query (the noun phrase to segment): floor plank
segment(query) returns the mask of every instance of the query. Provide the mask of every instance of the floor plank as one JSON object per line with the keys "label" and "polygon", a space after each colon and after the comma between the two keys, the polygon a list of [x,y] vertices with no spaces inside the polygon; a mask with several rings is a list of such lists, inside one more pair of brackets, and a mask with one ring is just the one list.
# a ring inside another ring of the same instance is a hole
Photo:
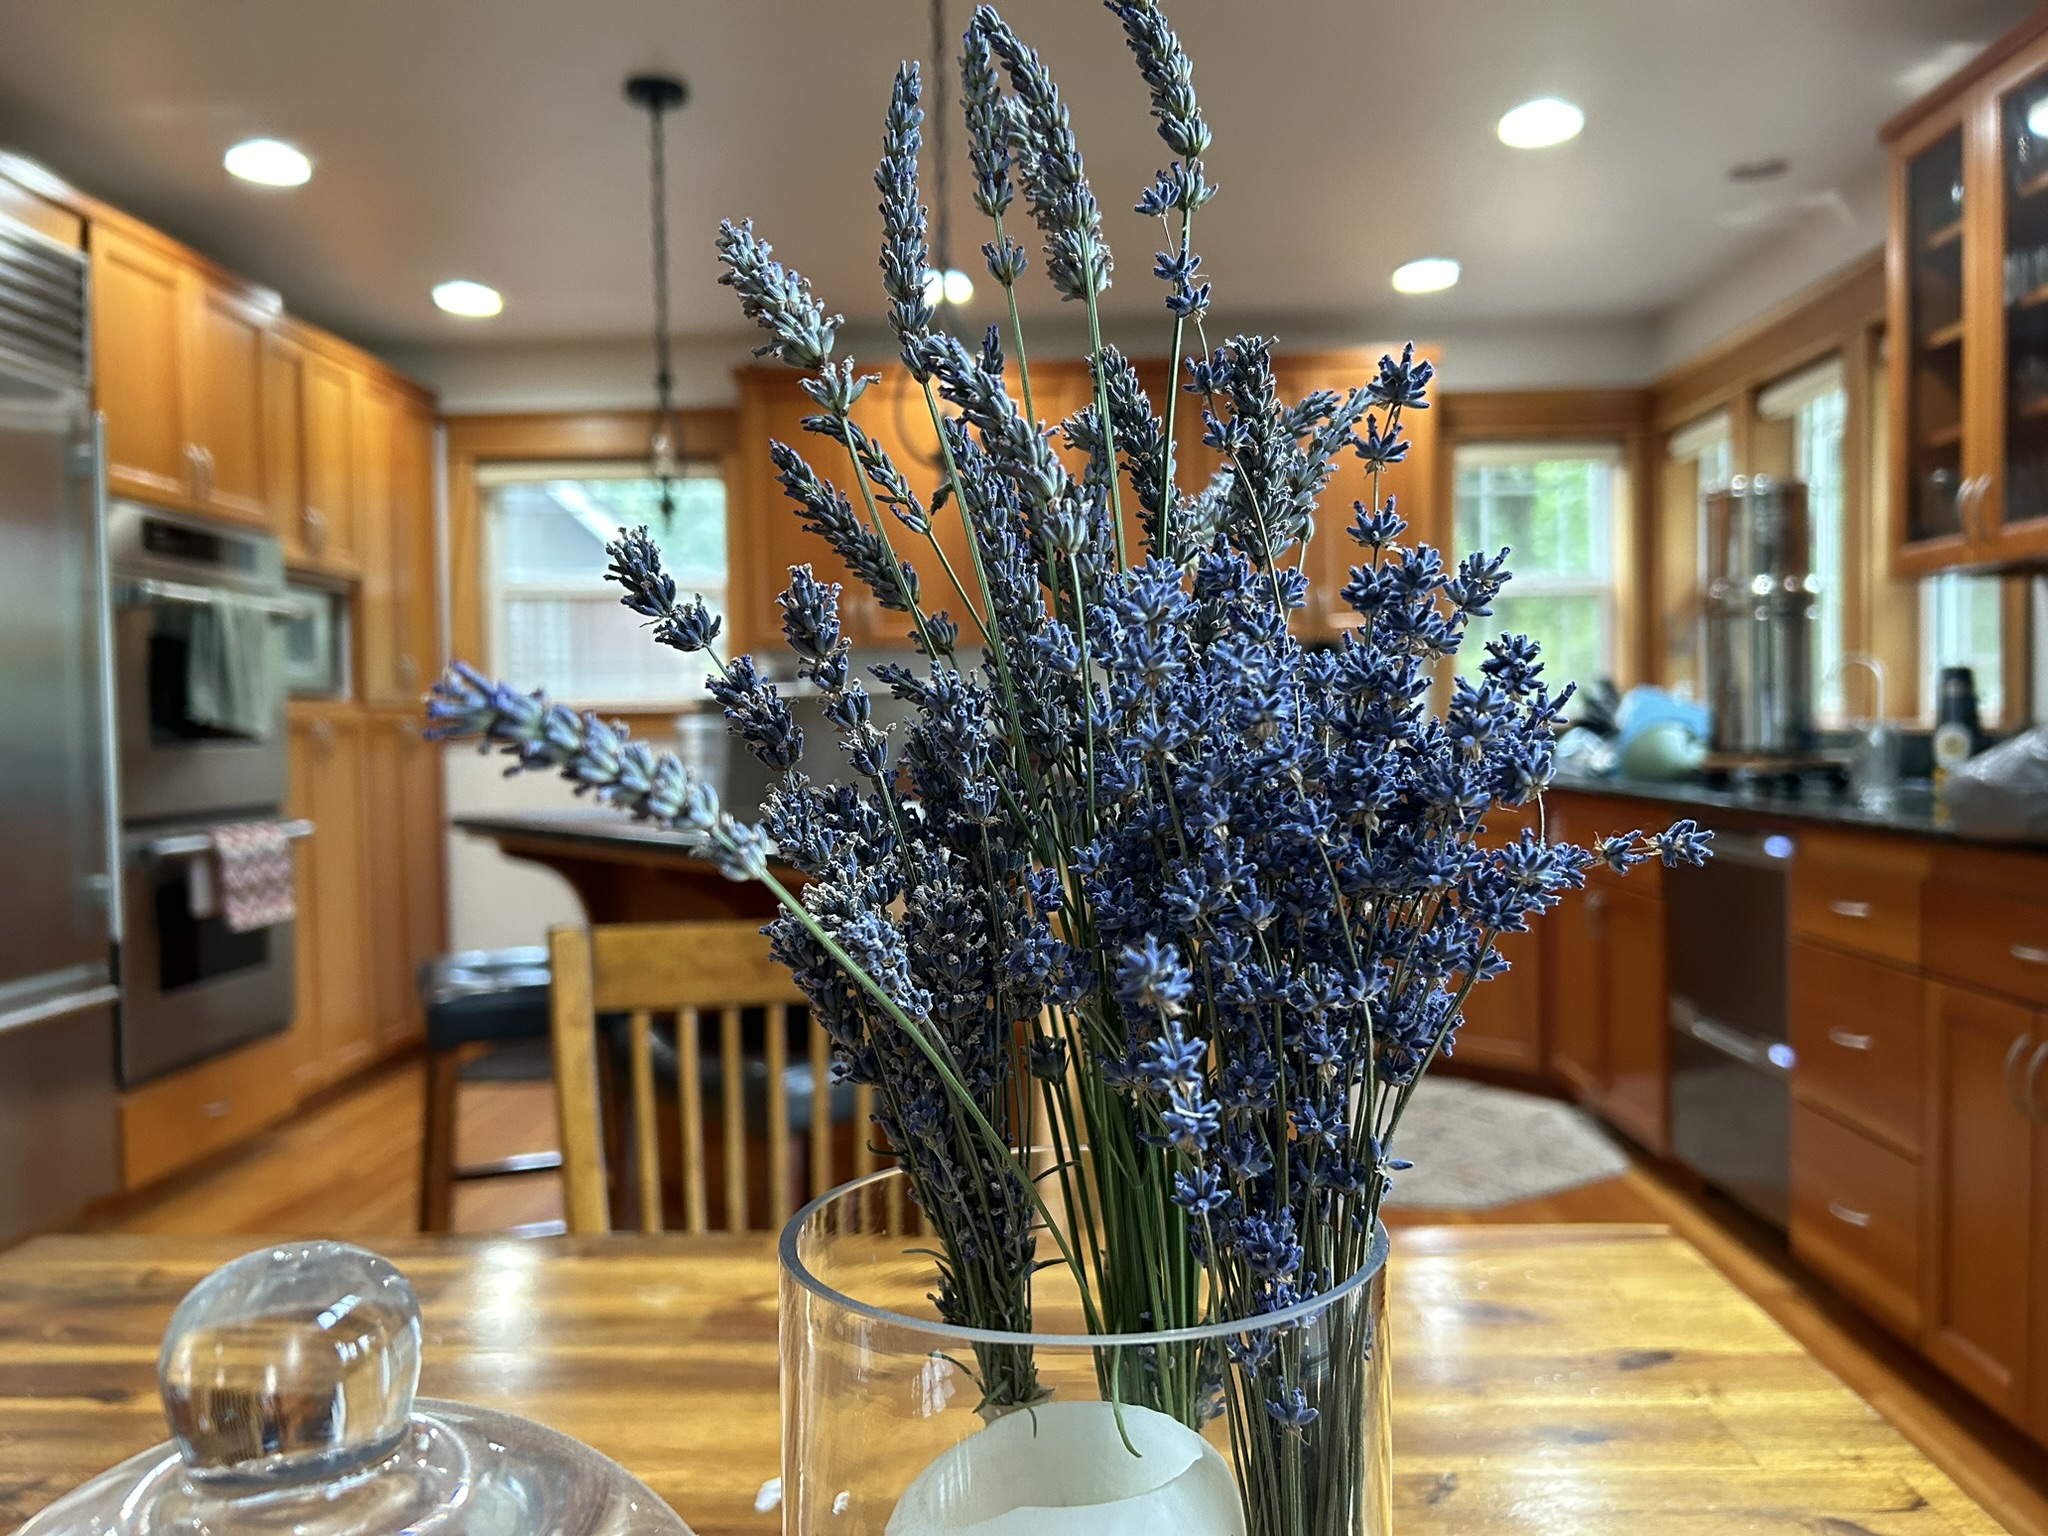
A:
{"label": "floor plank", "polygon": [[[1687,1240],[1824,1365],[1875,1408],[2015,1536],[2048,1536],[2048,1456],[1799,1269],[1779,1239],[1710,1194],[1682,1186],[1672,1175],[1640,1160],[1619,1178],[1489,1210],[1402,1209],[1388,1213],[1390,1227],[1512,1223],[1663,1223]],[[318,1105],[265,1136],[232,1161],[95,1223],[96,1230],[190,1236],[319,1233],[368,1243],[414,1232],[423,1077],[416,1061],[385,1071]],[[544,1082],[482,1082],[465,1085],[460,1096],[458,1159],[474,1161],[554,1146],[553,1090]],[[478,1233],[561,1217],[558,1179],[546,1174],[457,1187],[456,1230]]]}

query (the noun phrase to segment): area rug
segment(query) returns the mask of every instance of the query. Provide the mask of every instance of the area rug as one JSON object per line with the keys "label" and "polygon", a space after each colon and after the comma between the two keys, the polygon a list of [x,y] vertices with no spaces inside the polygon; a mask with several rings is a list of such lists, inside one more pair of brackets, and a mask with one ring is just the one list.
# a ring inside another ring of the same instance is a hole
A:
{"label": "area rug", "polygon": [[1413,1162],[1414,1168],[1397,1174],[1388,1206],[1485,1209],[1550,1195],[1617,1176],[1630,1166],[1626,1154],[1589,1115],[1574,1106],[1548,1098],[1455,1078],[1429,1077],[1419,1084],[1395,1135],[1394,1156]]}

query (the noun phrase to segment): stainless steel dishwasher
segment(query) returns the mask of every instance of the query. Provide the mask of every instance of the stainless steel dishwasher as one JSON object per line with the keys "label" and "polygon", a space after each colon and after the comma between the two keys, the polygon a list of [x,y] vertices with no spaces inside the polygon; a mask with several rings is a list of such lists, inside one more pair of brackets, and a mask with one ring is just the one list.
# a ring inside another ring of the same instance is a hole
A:
{"label": "stainless steel dishwasher", "polygon": [[1781,1229],[1788,1221],[1790,1081],[1793,1054],[1789,1039],[1789,879],[1795,843],[1788,835],[1717,829],[1711,858],[1702,868],[1678,868],[1665,872],[1669,985],[1671,1143],[1673,1155],[1718,1189]]}

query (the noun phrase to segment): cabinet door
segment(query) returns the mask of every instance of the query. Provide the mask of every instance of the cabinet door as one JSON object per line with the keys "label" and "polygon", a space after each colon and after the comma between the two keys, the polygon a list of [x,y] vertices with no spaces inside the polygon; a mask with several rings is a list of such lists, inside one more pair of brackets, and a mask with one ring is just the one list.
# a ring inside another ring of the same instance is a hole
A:
{"label": "cabinet door", "polygon": [[[1497,943],[1498,954],[1510,965],[1506,973],[1475,987],[1467,999],[1454,1050],[1460,1060],[1533,1073],[1543,1066],[1543,947],[1537,926],[1527,933],[1504,935]],[[1486,842],[1492,847],[1511,840],[1536,824],[1533,811],[1495,811],[1488,814]]]}
{"label": "cabinet door", "polygon": [[1929,988],[1935,1104],[1932,1162],[1936,1214],[1931,1306],[1924,1346],[1937,1363],[1992,1406],[2015,1419],[2023,1415],[2029,1302],[2034,1277],[2029,1246],[2035,1201],[2033,1127],[2018,1106],[2018,1085],[2034,1042],[2035,1017],[2023,1007],[1965,989],[1936,984]]}
{"label": "cabinet door", "polygon": [[[1364,462],[1347,451],[1339,455],[1332,478],[1320,498],[1315,529],[1305,561],[1311,584],[1308,605],[1298,626],[1304,637],[1332,638],[1359,623],[1359,618],[1339,596],[1362,552],[1344,531],[1353,518],[1353,502],[1373,502],[1376,488]],[[1447,564],[1452,563],[1451,530],[1435,499],[1437,435],[1434,426],[1436,410],[1403,411],[1401,426],[1412,446],[1405,461],[1382,472],[1376,491],[1380,500],[1391,495],[1410,527],[1403,542],[1434,544],[1443,550]],[[1276,358],[1275,371],[1283,402],[1290,405],[1323,388],[1344,395],[1373,381],[1381,351],[1359,349],[1332,353]],[[1439,360],[1431,349],[1417,348],[1417,359]],[[1372,414],[1385,426],[1385,411],[1375,409]]]}
{"label": "cabinet door", "polygon": [[1605,969],[1607,1080],[1602,1106],[1611,1119],[1646,1147],[1661,1154],[1668,1144],[1668,1037],[1664,907],[1662,901],[1626,888],[1616,888],[1609,894],[1603,964]]}
{"label": "cabinet door", "polygon": [[263,388],[267,333],[273,316],[250,298],[195,273],[190,278],[188,362],[185,372],[187,423],[198,472],[197,499],[204,511],[268,525],[273,521],[263,453],[266,430]]}
{"label": "cabinet door", "polygon": [[357,535],[361,559],[361,581],[357,614],[357,657],[361,698],[374,705],[407,702],[409,694],[399,675],[401,648],[398,565],[402,559],[393,496],[393,448],[397,400],[391,389],[380,380],[359,374],[354,381],[351,434]]}
{"label": "cabinet door", "polygon": [[1603,962],[1609,892],[1596,882],[1586,890],[1567,894],[1558,907],[1538,920],[1544,950],[1543,987],[1549,1068],[1583,1100],[1598,1101],[1606,1085],[1605,967]]}
{"label": "cabinet door", "polygon": [[274,330],[266,340],[264,391],[265,413],[264,461],[274,528],[287,566],[303,566],[309,562],[308,527],[304,514],[303,417],[302,404],[305,349],[296,339]]}
{"label": "cabinet door", "polygon": [[394,663],[394,680],[404,702],[415,705],[441,668],[440,597],[433,496],[433,418],[430,411],[418,401],[402,399],[393,412],[391,450],[391,574],[397,648]]}
{"label": "cabinet door", "polygon": [[298,993],[308,1046],[300,1072],[313,1083],[329,1082],[369,1062],[377,1047],[377,1019],[369,983],[374,969],[368,922],[372,908],[366,832],[373,819],[369,816],[366,733],[362,720],[338,711],[293,718],[293,798],[316,826],[301,855],[305,881],[299,931],[312,937],[301,971]]}
{"label": "cabinet door", "polygon": [[1896,148],[1893,161],[1891,260],[1888,269],[1895,574],[1923,573],[1963,561],[1968,556],[1964,459],[1966,364],[1976,339],[1967,335],[1965,307],[1966,191],[1963,124],[1954,117],[1939,119]]}
{"label": "cabinet door", "polygon": [[301,378],[300,412],[303,425],[303,511],[308,551],[320,564],[352,573],[359,550],[355,498],[354,375],[345,365],[317,351],[308,351]]}
{"label": "cabinet door", "polygon": [[414,1033],[410,956],[411,943],[406,910],[408,842],[407,819],[405,815],[407,746],[404,728],[412,722],[394,715],[377,715],[368,721],[366,777],[369,804],[379,809],[366,823],[368,884],[374,895],[370,912],[370,984],[378,1044],[395,1044]]}
{"label": "cabinet door", "polygon": [[404,891],[407,937],[405,964],[411,1033],[423,1032],[424,1020],[418,999],[416,980],[421,965],[446,950],[447,942],[445,855],[447,831],[443,794],[442,747],[425,739],[419,720],[411,715],[400,717],[401,807],[405,833]]}
{"label": "cabinet door", "polygon": [[100,223],[91,230],[95,399],[106,418],[107,477],[111,491],[160,500],[184,502],[191,492],[193,468],[182,414],[184,398],[183,268],[169,253],[131,239]]}
{"label": "cabinet door", "polygon": [[1986,299],[1983,350],[1979,382],[1986,406],[1971,427],[1982,434],[1981,476],[1968,508],[1983,555],[2001,561],[2029,560],[2048,555],[2048,72],[2040,72],[2036,53],[2033,73],[1996,94],[1982,123],[1990,140],[1982,159],[1982,192],[1992,203],[1983,282]]}

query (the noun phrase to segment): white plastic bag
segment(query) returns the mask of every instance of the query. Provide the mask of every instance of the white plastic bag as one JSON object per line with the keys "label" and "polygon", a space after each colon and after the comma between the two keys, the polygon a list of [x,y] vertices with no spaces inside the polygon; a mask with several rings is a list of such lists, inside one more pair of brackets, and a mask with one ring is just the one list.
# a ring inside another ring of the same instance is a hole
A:
{"label": "white plastic bag", "polygon": [[2009,841],[2048,842],[2048,727],[2038,727],[2021,733],[1950,770],[1944,790],[1955,830],[1976,837]]}

